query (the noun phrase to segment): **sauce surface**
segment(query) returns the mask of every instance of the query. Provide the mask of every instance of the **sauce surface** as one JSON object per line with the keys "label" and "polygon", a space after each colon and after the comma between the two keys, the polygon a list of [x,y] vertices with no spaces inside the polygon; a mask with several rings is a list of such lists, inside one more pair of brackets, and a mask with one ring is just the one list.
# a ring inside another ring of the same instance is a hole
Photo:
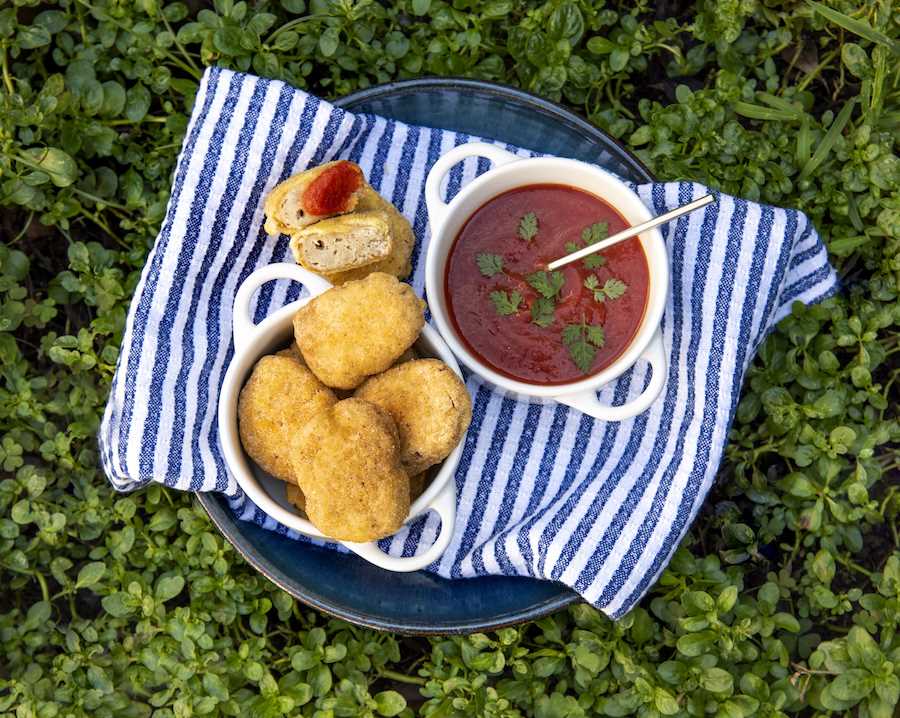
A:
{"label": "sauce surface", "polygon": [[551,261],[630,226],[610,205],[593,195],[568,186],[544,184],[517,188],[490,199],[469,218],[452,245],[445,275],[445,289],[451,322],[471,352],[499,373],[516,380],[536,384],[556,384],[577,381],[608,367],[627,348],[641,323],[646,306],[649,277],[648,264],[638,238],[628,240],[592,256],[603,259],[577,261],[561,269],[558,276],[535,276]]}

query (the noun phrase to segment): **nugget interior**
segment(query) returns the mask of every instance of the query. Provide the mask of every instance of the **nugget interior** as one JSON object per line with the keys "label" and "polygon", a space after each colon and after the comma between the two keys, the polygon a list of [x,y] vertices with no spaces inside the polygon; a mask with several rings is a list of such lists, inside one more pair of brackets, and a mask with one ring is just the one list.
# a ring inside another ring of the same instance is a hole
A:
{"label": "nugget interior", "polygon": [[339,160],[314,167],[299,173],[278,184],[267,196],[264,206],[266,216],[265,229],[270,234],[289,234],[328,217],[353,211],[358,203],[360,191],[365,182],[361,169],[354,163],[344,160]]}
{"label": "nugget interior", "polygon": [[344,215],[323,220],[300,231],[292,237],[291,244],[295,256],[300,257],[304,266],[316,272],[327,272],[340,271],[370,265],[389,256],[392,246],[391,234],[387,213],[378,210]]}
{"label": "nugget interior", "polygon": [[[366,183],[359,192],[356,212],[379,210],[385,212],[389,222],[392,245],[391,250],[387,257],[373,264],[344,271],[322,273],[332,284],[339,285],[362,278],[373,272],[383,272],[401,279],[405,278],[411,273],[411,257],[415,242],[415,237],[410,223],[397,209],[392,203],[386,200]],[[296,258],[302,264],[302,258]]]}

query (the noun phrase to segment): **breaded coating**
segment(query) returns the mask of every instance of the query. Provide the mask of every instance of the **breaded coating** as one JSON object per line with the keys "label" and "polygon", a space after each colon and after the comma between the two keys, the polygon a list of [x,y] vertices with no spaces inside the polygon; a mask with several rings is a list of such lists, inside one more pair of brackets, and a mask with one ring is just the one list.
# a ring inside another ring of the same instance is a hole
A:
{"label": "breaded coating", "polygon": [[374,273],[363,279],[332,288],[313,299],[297,311],[293,321],[295,340],[309,368],[330,388],[354,389],[368,377],[388,369],[416,340],[424,324],[424,302],[416,297],[411,287],[388,274]]}
{"label": "breaded coating", "polygon": [[306,502],[304,494],[297,484],[290,482],[286,482],[286,492],[287,500],[298,509],[305,514],[306,510]]}
{"label": "breaded coating", "polygon": [[364,542],[389,536],[401,527],[410,510],[410,487],[408,477],[400,463],[397,430],[391,418],[374,404],[350,397],[318,413],[295,435],[292,445],[294,473],[306,500],[306,513],[314,525],[327,536],[343,541]]}
{"label": "breaded coating", "polygon": [[422,495],[429,484],[430,484],[431,480],[428,472],[420,472],[420,473],[410,476],[409,480],[410,484],[410,500],[412,504],[418,497]]}
{"label": "breaded coating", "polygon": [[322,274],[338,272],[368,266],[383,260],[390,255],[393,244],[389,214],[381,210],[370,210],[350,213],[323,220],[297,231],[291,238],[290,247],[296,260],[309,270]]}
{"label": "breaded coating", "polygon": [[288,355],[263,356],[257,363],[239,396],[238,407],[239,433],[244,450],[264,471],[277,478],[294,483],[290,449],[292,436],[316,413],[330,407],[337,401],[333,393],[324,385],[298,360]]}
{"label": "breaded coating", "polygon": [[350,281],[360,279],[373,272],[383,272],[401,279],[408,277],[411,271],[411,257],[415,242],[415,239],[411,225],[392,203],[386,200],[367,184],[360,191],[356,211],[379,210],[387,213],[391,230],[392,246],[390,254],[384,259],[367,266],[340,272],[322,273],[332,284],[340,285]]}
{"label": "breaded coating", "polygon": [[420,359],[403,363],[369,379],[357,389],[354,396],[373,403],[388,412],[396,423],[400,437],[401,463],[408,474],[414,475],[443,460],[461,440],[470,423],[472,412],[471,400],[463,382],[444,362],[436,359]]}
{"label": "breaded coating", "polygon": [[276,353],[276,356],[279,356],[292,358],[299,362],[305,367],[306,365],[301,353],[295,342],[293,340],[290,345],[281,350]]}
{"label": "breaded coating", "polygon": [[359,166],[346,160],[339,160],[314,167],[299,173],[278,184],[268,195],[264,204],[266,219],[264,227],[268,234],[290,234],[320,220],[353,211],[358,205],[361,190],[365,184],[365,178]]}

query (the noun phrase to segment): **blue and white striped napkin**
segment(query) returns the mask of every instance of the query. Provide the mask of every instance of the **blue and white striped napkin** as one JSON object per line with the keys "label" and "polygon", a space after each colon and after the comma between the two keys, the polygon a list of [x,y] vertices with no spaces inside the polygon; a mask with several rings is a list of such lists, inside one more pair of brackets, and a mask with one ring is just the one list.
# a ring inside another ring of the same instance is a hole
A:
{"label": "blue and white striped napkin", "polygon": [[[663,322],[670,372],[662,395],[647,413],[622,423],[601,423],[565,406],[529,404],[500,396],[471,374],[466,379],[475,409],[457,474],[458,520],[449,550],[429,570],[452,579],[490,574],[530,576],[562,581],[610,616],[619,617],[635,605],[659,575],[686,532],[714,480],[746,370],[760,342],[796,301],[814,303],[837,291],[837,279],[822,244],[806,215],[719,195],[719,202],[662,230],[672,263],[672,287]],[[224,492],[239,516],[286,533],[245,498],[225,468],[218,440],[215,401],[232,354],[231,307],[237,287],[255,268],[290,258],[287,238],[264,234],[262,200],[276,183],[301,170],[336,158],[359,162],[372,185],[407,216],[417,236],[410,282],[420,296],[429,230],[423,194],[426,171],[444,150],[475,138],[449,131],[413,126],[370,115],[353,115],[283,83],[212,68],[203,78],[178,164],[165,221],[137,286],[99,439],[104,468],[116,490],[131,490],[153,481],[184,490]],[[700,185],[683,182],[641,185],[636,191],[656,215],[708,192]],[[436,519],[418,520],[385,543],[393,554],[412,555],[436,536]],[[619,403],[637,394],[649,378],[649,368],[641,364],[601,392],[603,400]],[[301,295],[299,285],[283,282],[261,289],[256,304],[257,320]],[[472,158],[451,171],[447,198],[489,165]],[[526,157],[535,153],[508,147]]]}

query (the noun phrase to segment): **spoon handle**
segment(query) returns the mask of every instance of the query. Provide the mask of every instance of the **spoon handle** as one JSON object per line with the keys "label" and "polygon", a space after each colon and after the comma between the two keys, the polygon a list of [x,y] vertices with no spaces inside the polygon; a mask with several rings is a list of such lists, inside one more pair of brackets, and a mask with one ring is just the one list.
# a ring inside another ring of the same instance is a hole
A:
{"label": "spoon handle", "polygon": [[581,259],[594,253],[603,250],[620,242],[638,235],[643,232],[666,223],[681,216],[706,206],[714,201],[714,195],[706,195],[698,199],[669,211],[637,225],[625,229],[606,239],[573,252],[548,264],[548,270],[554,270]]}

